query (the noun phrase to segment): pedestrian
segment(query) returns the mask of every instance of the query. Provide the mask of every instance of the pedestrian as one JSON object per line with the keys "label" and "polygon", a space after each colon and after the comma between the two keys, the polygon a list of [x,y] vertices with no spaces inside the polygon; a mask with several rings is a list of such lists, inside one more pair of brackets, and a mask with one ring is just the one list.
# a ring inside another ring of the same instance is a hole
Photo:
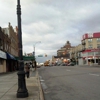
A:
{"label": "pedestrian", "polygon": [[30,61],[30,69],[32,72],[32,63]]}
{"label": "pedestrian", "polygon": [[27,78],[29,78],[30,72],[30,67],[28,63],[26,63],[25,66],[25,70]]}
{"label": "pedestrian", "polygon": [[34,63],[32,63],[32,71],[34,71]]}
{"label": "pedestrian", "polygon": [[37,63],[38,62],[34,61],[34,66],[36,72],[37,67]]}

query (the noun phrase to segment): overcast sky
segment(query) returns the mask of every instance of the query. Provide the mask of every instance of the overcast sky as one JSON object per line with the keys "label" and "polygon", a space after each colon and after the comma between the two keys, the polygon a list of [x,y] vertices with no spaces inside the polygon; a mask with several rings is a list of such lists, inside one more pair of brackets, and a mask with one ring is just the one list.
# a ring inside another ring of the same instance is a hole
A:
{"label": "overcast sky", "polygon": [[[76,46],[81,43],[81,41],[82,35],[88,32],[91,33],[96,32],[100,32],[100,0],[20,0],[21,6],[22,16],[21,14],[22,22],[22,30],[23,48],[23,52],[29,53],[33,52],[33,46],[35,46],[36,54],[37,55],[43,54],[42,55],[46,54],[49,56],[47,57],[37,58],[38,61],[42,63],[43,59],[50,59],[50,56],[55,55],[57,55],[57,50],[61,48],[64,44],[65,46],[66,41],[70,41],[70,42],[72,46]],[[0,0],[0,26],[3,28],[8,26],[8,22],[10,22],[13,27],[17,26],[17,19],[16,10],[17,0]],[[41,43],[38,43],[36,42],[41,41]]]}

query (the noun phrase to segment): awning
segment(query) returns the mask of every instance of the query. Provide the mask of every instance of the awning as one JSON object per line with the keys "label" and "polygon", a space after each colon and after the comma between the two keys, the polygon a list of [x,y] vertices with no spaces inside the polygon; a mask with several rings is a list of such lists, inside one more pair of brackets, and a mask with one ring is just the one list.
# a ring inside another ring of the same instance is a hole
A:
{"label": "awning", "polygon": [[7,59],[17,60],[16,59],[13,55],[12,55],[8,53],[6,53]]}
{"label": "awning", "polygon": [[6,53],[0,50],[0,58],[7,59],[6,54]]}

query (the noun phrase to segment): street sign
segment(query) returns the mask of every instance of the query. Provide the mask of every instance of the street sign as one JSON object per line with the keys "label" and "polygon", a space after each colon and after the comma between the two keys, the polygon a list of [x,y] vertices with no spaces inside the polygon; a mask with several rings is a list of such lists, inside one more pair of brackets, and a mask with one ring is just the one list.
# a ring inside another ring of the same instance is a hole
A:
{"label": "street sign", "polygon": [[38,57],[43,57],[43,55],[38,55]]}

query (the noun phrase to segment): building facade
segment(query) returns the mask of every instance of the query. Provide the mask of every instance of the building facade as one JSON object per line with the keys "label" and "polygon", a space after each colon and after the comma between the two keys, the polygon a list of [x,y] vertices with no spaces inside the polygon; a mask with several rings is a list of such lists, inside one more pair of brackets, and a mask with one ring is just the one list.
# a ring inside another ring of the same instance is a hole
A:
{"label": "building facade", "polygon": [[70,49],[71,48],[72,48],[71,44],[68,40],[63,47],[60,48],[62,49],[57,50],[57,56],[63,56],[69,53]]}
{"label": "building facade", "polygon": [[4,41],[5,40],[4,37],[5,37],[3,32],[2,31],[1,26],[0,28],[0,73],[6,72],[6,61],[7,57],[6,59],[6,53],[4,52],[5,48],[5,44],[6,45]]}
{"label": "building facade", "polygon": [[57,56],[53,56],[52,58],[53,62],[57,62],[61,63],[64,62],[68,62],[70,58],[70,53],[69,53],[72,47],[73,49],[74,47],[70,45],[72,44],[68,41],[66,41],[65,45],[58,50],[57,51]]}
{"label": "building facade", "polygon": [[3,28],[4,33],[8,35],[8,36],[11,40],[10,52],[8,52],[14,56],[18,57],[18,31],[17,27],[15,28],[12,27],[10,23],[9,23],[7,28]]}
{"label": "building facade", "polygon": [[82,36],[81,44],[77,46],[70,51],[70,59],[75,58],[77,62],[77,64],[82,65],[89,65],[98,64],[100,61],[100,32],[94,32],[96,33],[89,34],[87,33]]}
{"label": "building facade", "polygon": [[82,42],[82,48],[83,52],[82,50],[82,54],[83,58],[82,56],[83,60],[83,64],[91,65],[92,64],[98,64],[100,60],[100,32],[94,32],[96,33],[87,34],[87,33],[83,35]]}
{"label": "building facade", "polygon": [[0,73],[7,72],[11,72],[16,70],[17,68],[18,70],[18,63],[15,57],[17,56],[18,58],[18,38],[17,34],[18,36],[17,32],[15,32],[13,28],[10,24],[10,22],[7,28],[0,28]]}

